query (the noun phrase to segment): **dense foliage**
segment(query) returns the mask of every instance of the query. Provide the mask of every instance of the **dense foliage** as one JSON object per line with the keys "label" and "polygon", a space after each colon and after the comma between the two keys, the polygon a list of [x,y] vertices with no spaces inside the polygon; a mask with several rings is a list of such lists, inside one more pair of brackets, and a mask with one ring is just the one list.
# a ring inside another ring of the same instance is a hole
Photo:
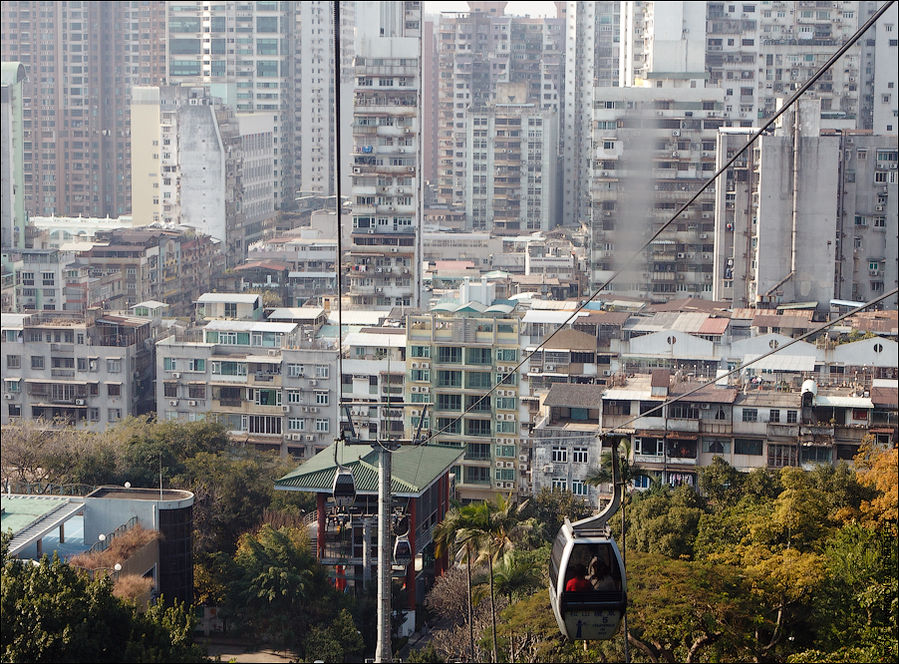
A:
{"label": "dense foliage", "polygon": [[[842,662],[894,662],[899,658],[899,584],[897,580],[897,450],[878,448],[866,440],[851,467],[844,463],[807,471],[792,467],[741,473],[720,459],[698,472],[698,493],[688,487],[654,486],[646,492],[633,492],[624,505],[628,570],[628,638],[632,661],[661,662],[739,661]],[[610,641],[574,644],[560,636],[549,605],[545,575],[501,582],[497,566],[493,588],[507,605],[498,618],[497,660],[519,662],[624,661],[622,635]],[[469,654],[464,638],[465,612],[457,611],[455,624],[443,618],[432,648],[419,656],[428,661],[453,661]],[[525,513],[537,517],[533,530],[548,534],[576,504],[568,494],[536,496]],[[545,571],[548,545],[539,551],[533,538],[523,536],[511,541],[512,560],[539,554],[533,562]],[[482,659],[491,656],[490,621],[474,620]],[[437,583],[428,599],[435,608],[448,588]],[[515,564],[513,577],[526,577],[527,565]],[[624,467],[626,478],[639,473],[638,467]],[[617,516],[612,523],[620,545],[622,541]],[[487,585],[476,571],[474,585]],[[443,634],[454,628],[455,641]]]}
{"label": "dense foliage", "polygon": [[6,533],[3,548],[2,583],[0,597],[0,622],[2,626],[2,662],[189,662],[205,660],[203,650],[193,644],[194,617],[182,603],[169,606],[159,603],[140,613],[135,605],[113,596],[113,585],[107,576],[91,580],[88,576],[56,558],[44,557],[38,565],[6,558]]}

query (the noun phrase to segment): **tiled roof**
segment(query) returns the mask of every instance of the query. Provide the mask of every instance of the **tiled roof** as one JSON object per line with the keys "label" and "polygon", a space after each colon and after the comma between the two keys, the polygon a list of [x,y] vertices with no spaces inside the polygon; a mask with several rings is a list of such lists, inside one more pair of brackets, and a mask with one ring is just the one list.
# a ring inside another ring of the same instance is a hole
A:
{"label": "tiled roof", "polygon": [[698,331],[698,334],[717,335],[724,334],[729,324],[730,320],[726,318],[708,318],[703,322]]}
{"label": "tiled roof", "polygon": [[597,339],[593,336],[570,328],[561,330],[545,343],[544,350],[548,351],[555,350],[595,351],[597,346]]}
{"label": "tiled roof", "polygon": [[[429,445],[425,446],[404,446],[392,454],[392,480],[391,491],[394,495],[407,496],[419,496],[434,482],[452,467],[464,453],[464,449],[448,446]],[[290,473],[275,481],[275,489],[304,491],[318,493],[331,493],[336,467],[334,459],[334,443]],[[378,494],[378,451],[367,445],[340,445],[338,452],[341,465],[352,470],[357,494]]]}
{"label": "tiled roof", "polygon": [[754,327],[768,327],[791,328],[807,329],[813,327],[814,324],[808,319],[798,315],[791,314],[787,315],[759,315],[754,318],[751,325]]}
{"label": "tiled roof", "polygon": [[[687,397],[683,400],[690,402],[723,403],[733,403],[736,399],[739,392],[737,388],[733,387],[723,387],[714,385],[710,385]],[[691,381],[673,384],[669,393],[669,397],[675,397],[698,387],[702,383]]]}
{"label": "tiled roof", "polygon": [[578,407],[587,408],[600,406],[603,394],[606,388],[602,385],[597,385],[570,383],[552,383],[549,391],[544,401],[544,406]]}
{"label": "tiled roof", "polygon": [[873,387],[870,392],[871,399],[875,406],[886,406],[894,408],[899,407],[899,392],[896,388],[882,387]]}

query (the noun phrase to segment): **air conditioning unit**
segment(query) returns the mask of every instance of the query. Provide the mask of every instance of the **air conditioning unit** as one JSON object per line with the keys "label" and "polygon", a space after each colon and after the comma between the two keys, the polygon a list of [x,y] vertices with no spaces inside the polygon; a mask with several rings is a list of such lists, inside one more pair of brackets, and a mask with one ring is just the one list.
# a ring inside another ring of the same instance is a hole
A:
{"label": "air conditioning unit", "polygon": [[708,239],[708,235],[707,233],[704,233],[700,234],[700,239]]}
{"label": "air conditioning unit", "polygon": [[307,434],[305,438],[308,441],[313,441],[315,440],[315,436],[311,434]]}
{"label": "air conditioning unit", "polygon": [[415,362],[412,362],[411,364],[411,368],[414,369],[418,369],[419,367],[419,363]]}
{"label": "air conditioning unit", "polygon": [[876,211],[880,212],[884,211],[884,206],[882,205],[876,205],[875,208]]}
{"label": "air conditioning unit", "polygon": [[412,386],[411,388],[411,392],[414,393],[418,393],[419,391],[419,390],[418,386]]}
{"label": "air conditioning unit", "polygon": [[685,258],[685,254],[683,253],[677,253],[677,258],[681,259]]}
{"label": "air conditioning unit", "polygon": [[527,464],[524,463],[520,463],[518,467],[519,471],[526,471],[527,469]]}
{"label": "air conditioning unit", "polygon": [[553,365],[549,364],[551,365],[545,365],[543,370],[551,372],[555,370],[555,365]]}
{"label": "air conditioning unit", "polygon": [[5,394],[4,397],[7,400],[11,400],[15,397],[13,396],[15,395],[7,393],[9,394]]}
{"label": "air conditioning unit", "polygon": [[169,402],[170,406],[176,406],[178,405],[178,401],[176,400],[172,400]]}
{"label": "air conditioning unit", "polygon": [[173,373],[172,375],[174,379],[180,379],[181,377],[181,373],[175,372],[177,373]]}
{"label": "air conditioning unit", "polygon": [[603,374],[601,374],[605,377],[609,377],[612,376],[613,372],[610,370],[603,370]]}
{"label": "air conditioning unit", "polygon": [[710,404],[708,403],[704,403],[700,404],[700,409],[705,410],[709,410],[710,408]]}
{"label": "air conditioning unit", "polygon": [[317,384],[317,380],[313,379],[310,379],[309,381],[309,385],[312,386],[316,386]]}
{"label": "air conditioning unit", "polygon": [[275,356],[279,355],[280,351],[276,349],[269,349],[268,351],[268,355],[271,356]]}
{"label": "air conditioning unit", "polygon": [[896,170],[897,168],[897,163],[891,163],[890,165],[890,169],[892,170]]}
{"label": "air conditioning unit", "polygon": [[[80,406],[86,405],[85,404],[85,400],[83,399],[76,399],[75,401],[75,405]],[[12,398],[13,395],[7,395],[7,398]]]}
{"label": "air conditioning unit", "polygon": [[188,405],[194,407],[197,406],[197,401],[195,400],[190,400],[188,403],[190,404]]}
{"label": "air conditioning unit", "polygon": [[363,170],[359,167],[353,167],[353,173],[356,174],[360,174],[362,171]]}
{"label": "air conditioning unit", "polygon": [[672,158],[678,158],[679,156],[679,152],[675,151],[676,152],[672,152]]}
{"label": "air conditioning unit", "polygon": [[672,132],[672,136],[675,137],[679,137],[681,133],[679,129],[674,129]]}
{"label": "air conditioning unit", "polygon": [[519,456],[518,457],[520,462],[527,462],[528,460],[528,455],[526,454],[519,454]]}
{"label": "air conditioning unit", "polygon": [[310,406],[312,407],[309,407],[309,412],[312,413],[317,413],[319,412],[319,408],[314,406]]}
{"label": "air conditioning unit", "polygon": [[290,406],[288,405],[282,405],[282,412],[287,413],[290,411]]}

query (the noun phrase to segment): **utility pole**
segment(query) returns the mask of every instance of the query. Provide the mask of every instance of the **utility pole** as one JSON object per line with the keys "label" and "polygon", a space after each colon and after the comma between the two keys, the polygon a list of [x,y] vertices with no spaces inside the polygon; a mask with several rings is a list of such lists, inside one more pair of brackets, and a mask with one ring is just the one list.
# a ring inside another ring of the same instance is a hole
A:
{"label": "utility pole", "polygon": [[391,598],[392,554],[390,546],[391,506],[391,452],[383,445],[379,450],[378,534],[377,633],[377,643],[375,656],[376,662],[392,662],[391,639]]}

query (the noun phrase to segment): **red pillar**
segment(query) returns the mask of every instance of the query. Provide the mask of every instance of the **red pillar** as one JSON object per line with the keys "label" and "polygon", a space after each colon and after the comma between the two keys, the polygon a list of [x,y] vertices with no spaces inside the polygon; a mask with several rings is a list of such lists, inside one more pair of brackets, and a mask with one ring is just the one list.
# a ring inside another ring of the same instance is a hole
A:
{"label": "red pillar", "polygon": [[326,514],[325,512],[326,498],[325,494],[319,493],[316,495],[317,509],[317,553],[319,560],[324,559],[326,531],[325,526]]}
{"label": "red pillar", "polygon": [[414,498],[410,500],[409,517],[409,539],[412,555],[412,559],[408,568],[406,578],[407,600],[407,609],[416,610],[416,577],[415,562],[417,550],[416,547],[416,510],[418,499]]}

